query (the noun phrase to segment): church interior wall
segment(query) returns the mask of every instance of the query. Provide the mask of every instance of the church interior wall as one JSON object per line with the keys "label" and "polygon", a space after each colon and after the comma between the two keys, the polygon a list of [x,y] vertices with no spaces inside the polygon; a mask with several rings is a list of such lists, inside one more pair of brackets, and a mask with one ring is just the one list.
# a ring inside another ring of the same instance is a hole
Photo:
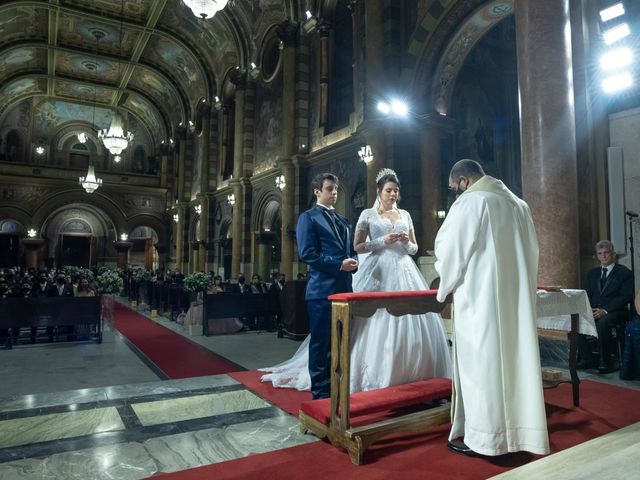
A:
{"label": "church interior wall", "polygon": [[[640,130],[640,108],[634,108],[611,115],[609,120],[610,130],[610,142],[612,147],[621,147],[623,155],[624,189],[624,199],[625,211],[640,213],[640,138],[637,134]],[[637,216],[633,223],[634,250],[635,276],[636,285],[640,285],[640,250],[639,244],[640,230]],[[625,217],[626,221],[625,237],[627,241],[623,249],[624,254],[620,256],[620,263],[631,268],[630,243],[629,239],[630,235],[628,217]]]}

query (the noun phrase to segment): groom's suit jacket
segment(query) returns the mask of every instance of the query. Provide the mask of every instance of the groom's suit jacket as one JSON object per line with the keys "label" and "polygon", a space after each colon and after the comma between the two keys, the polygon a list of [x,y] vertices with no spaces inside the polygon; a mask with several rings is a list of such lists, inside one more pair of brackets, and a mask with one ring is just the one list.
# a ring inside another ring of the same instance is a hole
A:
{"label": "groom's suit jacket", "polygon": [[349,257],[357,259],[357,255],[353,247],[353,240],[351,228],[346,218],[336,213],[336,223],[341,222],[336,230],[332,227],[329,215],[321,210],[325,207],[315,206],[301,214],[298,220],[296,234],[298,251],[300,260],[309,266],[309,271],[305,300],[314,300],[325,299],[330,295],[337,293],[352,292],[352,272],[345,272],[340,270],[343,260]]}

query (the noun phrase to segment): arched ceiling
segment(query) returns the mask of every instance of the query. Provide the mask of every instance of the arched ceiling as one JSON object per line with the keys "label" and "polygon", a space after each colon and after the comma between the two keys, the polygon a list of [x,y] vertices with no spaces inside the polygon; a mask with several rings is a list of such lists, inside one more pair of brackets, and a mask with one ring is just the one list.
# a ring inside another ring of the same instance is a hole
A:
{"label": "arched ceiling", "polygon": [[[172,136],[177,125],[194,117],[195,108],[201,99],[211,100],[219,92],[217,75],[234,65],[246,65],[251,45],[244,39],[252,38],[251,32],[244,31],[262,11],[276,3],[284,14],[282,0],[261,0],[233,1],[212,19],[206,21],[196,18],[180,0],[62,0],[56,1],[18,0],[0,4],[0,121],[18,102],[31,97],[42,97],[40,101],[61,102],[90,110],[94,104],[101,110],[118,107],[127,111],[148,129],[158,142]],[[100,32],[101,38],[96,40],[95,32]]]}

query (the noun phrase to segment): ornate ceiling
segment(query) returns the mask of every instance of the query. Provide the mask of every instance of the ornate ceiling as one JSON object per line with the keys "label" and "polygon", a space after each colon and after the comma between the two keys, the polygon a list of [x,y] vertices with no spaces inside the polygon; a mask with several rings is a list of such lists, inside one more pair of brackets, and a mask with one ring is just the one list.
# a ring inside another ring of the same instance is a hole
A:
{"label": "ornate ceiling", "polygon": [[69,115],[86,119],[92,116],[92,105],[97,105],[96,119],[108,118],[109,108],[119,107],[127,111],[146,127],[156,143],[171,137],[179,123],[192,119],[197,105],[203,98],[210,102],[219,92],[220,77],[236,65],[244,66],[255,50],[256,28],[265,17],[284,18],[288,7],[282,0],[253,0],[233,1],[212,19],[205,21],[195,17],[179,0],[59,0],[40,1],[27,0],[2,3],[0,7],[0,121],[22,100],[33,97],[51,110],[53,104],[56,116],[48,119],[59,125],[70,119]]}

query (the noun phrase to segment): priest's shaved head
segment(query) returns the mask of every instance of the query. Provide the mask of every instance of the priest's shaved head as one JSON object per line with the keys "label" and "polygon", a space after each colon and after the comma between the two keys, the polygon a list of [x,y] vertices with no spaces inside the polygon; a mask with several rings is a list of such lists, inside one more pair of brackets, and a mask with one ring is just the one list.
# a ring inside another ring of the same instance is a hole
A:
{"label": "priest's shaved head", "polygon": [[465,177],[469,179],[476,180],[484,176],[485,173],[480,163],[474,160],[470,159],[462,159],[455,163],[452,168],[450,174],[450,179],[456,180],[462,177]]}

